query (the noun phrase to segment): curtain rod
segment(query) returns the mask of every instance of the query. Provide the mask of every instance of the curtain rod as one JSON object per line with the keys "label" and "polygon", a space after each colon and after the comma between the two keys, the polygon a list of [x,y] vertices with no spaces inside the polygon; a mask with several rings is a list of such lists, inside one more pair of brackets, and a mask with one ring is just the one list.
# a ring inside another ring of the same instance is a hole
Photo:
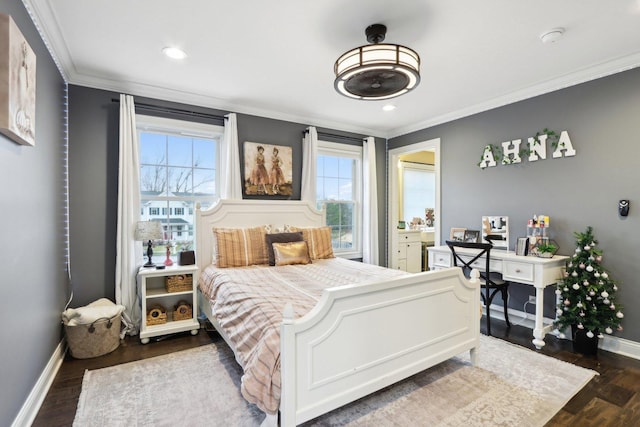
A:
{"label": "curtain rod", "polygon": [[[349,136],[334,134],[329,133],[325,132],[317,132],[318,134],[318,138],[323,137],[346,140],[355,142],[362,143],[365,138],[361,138]],[[304,134],[308,133],[308,129],[302,132]]]}
{"label": "curtain rod", "polygon": [[[188,110],[186,110],[170,107],[165,107],[142,103],[138,103],[134,101],[135,108],[138,109],[152,112],[167,113],[190,116],[194,117],[224,121],[225,117],[221,115],[217,115],[211,114]],[[112,102],[118,102],[119,104],[120,99],[112,99]]]}

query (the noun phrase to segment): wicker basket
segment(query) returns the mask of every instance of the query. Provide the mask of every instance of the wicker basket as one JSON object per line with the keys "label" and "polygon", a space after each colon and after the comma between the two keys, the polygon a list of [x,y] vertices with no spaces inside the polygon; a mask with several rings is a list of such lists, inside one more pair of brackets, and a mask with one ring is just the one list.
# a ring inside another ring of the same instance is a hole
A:
{"label": "wicker basket", "polygon": [[163,306],[159,304],[155,304],[148,309],[146,316],[146,322],[147,326],[153,325],[164,324],[167,322],[167,314],[166,310]]}
{"label": "wicker basket", "polygon": [[120,344],[121,314],[119,314],[111,318],[101,318],[89,324],[73,325],[65,325],[65,331],[70,352],[73,357],[79,359],[83,359],[97,357],[111,352],[118,348]]}
{"label": "wicker basket", "polygon": [[189,291],[193,290],[193,276],[190,274],[181,275],[167,276],[165,280],[166,292],[180,292]]}
{"label": "wicker basket", "polygon": [[175,321],[184,320],[188,320],[193,318],[193,312],[191,304],[184,300],[180,300],[174,307],[172,318]]}

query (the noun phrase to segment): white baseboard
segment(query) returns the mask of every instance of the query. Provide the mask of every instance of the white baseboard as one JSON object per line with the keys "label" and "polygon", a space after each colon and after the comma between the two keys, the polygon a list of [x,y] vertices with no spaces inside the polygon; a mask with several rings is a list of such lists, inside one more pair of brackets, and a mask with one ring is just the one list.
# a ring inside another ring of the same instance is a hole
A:
{"label": "white baseboard", "polygon": [[13,422],[11,427],[28,427],[32,425],[55,377],[61,366],[65,356],[66,350],[66,341],[63,339],[57,346],[47,364]]}
{"label": "white baseboard", "polygon": [[[605,335],[604,338],[599,340],[599,347],[603,350],[635,359],[640,360],[640,343],[609,335]],[[509,308],[508,313],[510,317],[510,324],[517,325],[533,329],[535,324],[534,318],[534,314],[528,313],[511,308]],[[504,320],[503,307],[491,304],[491,318]],[[544,317],[544,324],[550,324],[554,320]],[[558,336],[557,330],[551,334]]]}
{"label": "white baseboard", "polygon": [[599,348],[608,351],[625,356],[636,359],[640,359],[640,343],[609,335],[605,335],[603,339],[599,341]]}

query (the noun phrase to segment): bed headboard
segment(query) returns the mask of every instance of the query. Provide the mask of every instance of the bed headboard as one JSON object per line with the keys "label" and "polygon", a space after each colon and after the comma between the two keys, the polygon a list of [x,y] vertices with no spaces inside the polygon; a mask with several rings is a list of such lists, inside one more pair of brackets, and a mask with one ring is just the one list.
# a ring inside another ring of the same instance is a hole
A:
{"label": "bed headboard", "polygon": [[221,200],[215,205],[204,211],[200,209],[200,203],[196,204],[195,236],[196,244],[196,262],[201,270],[211,263],[213,242],[214,242],[213,227],[225,227],[230,228],[249,227],[269,224],[275,227],[282,227],[286,224],[298,226],[325,226],[325,216],[323,211],[317,210],[311,203],[300,201],[265,200],[250,200]]}

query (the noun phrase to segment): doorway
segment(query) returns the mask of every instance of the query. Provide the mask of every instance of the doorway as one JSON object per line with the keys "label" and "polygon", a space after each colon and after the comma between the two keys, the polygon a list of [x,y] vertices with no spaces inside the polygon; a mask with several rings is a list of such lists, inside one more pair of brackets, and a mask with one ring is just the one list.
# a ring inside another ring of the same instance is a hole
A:
{"label": "doorway", "polygon": [[401,180],[400,175],[400,160],[404,156],[425,151],[429,152],[433,154],[435,178],[435,189],[434,224],[433,245],[440,245],[441,192],[440,177],[440,138],[434,139],[389,150],[387,159],[389,171],[388,180],[388,203],[387,210],[388,214],[387,233],[387,266],[392,267],[392,257],[396,248],[397,242],[396,235],[400,219],[400,202],[401,198],[400,185]]}

